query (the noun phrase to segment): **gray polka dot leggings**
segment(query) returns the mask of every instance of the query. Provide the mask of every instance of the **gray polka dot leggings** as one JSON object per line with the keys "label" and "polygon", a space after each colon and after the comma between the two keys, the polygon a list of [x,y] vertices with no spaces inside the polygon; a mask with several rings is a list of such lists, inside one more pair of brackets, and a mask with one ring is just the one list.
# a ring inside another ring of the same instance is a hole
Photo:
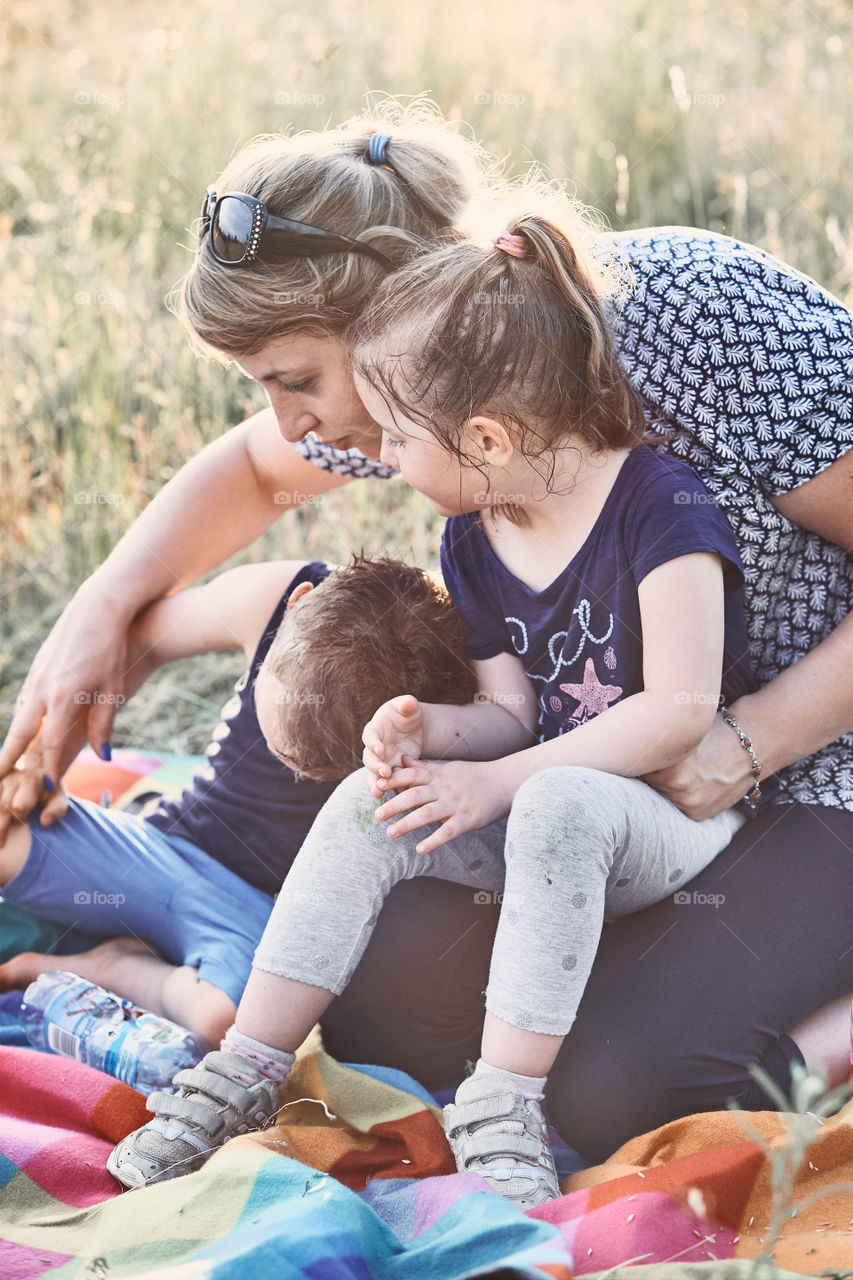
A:
{"label": "gray polka dot leggings", "polygon": [[518,789],[508,818],[458,837],[429,854],[419,855],[414,847],[434,825],[392,839],[373,815],[380,802],[370,793],[365,769],[346,778],[322,807],[284,883],[254,958],[255,968],[339,993],[345,989],[366,947],[387,894],[398,881],[424,875],[471,886],[475,903],[502,902],[492,956],[485,1007],[494,1015],[517,1028],[563,1037],[571,1029],[596,953],[604,923],[675,895],[727,845],[746,818],[735,809],[696,823],[644,783],[581,767],[554,767],[534,775]]}

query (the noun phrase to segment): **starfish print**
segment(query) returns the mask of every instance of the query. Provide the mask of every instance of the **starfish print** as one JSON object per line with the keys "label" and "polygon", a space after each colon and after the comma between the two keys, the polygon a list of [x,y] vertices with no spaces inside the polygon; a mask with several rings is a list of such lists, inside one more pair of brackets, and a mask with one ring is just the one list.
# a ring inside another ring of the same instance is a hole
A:
{"label": "starfish print", "polygon": [[583,684],[560,684],[559,689],[578,700],[579,704],[571,718],[577,723],[587,720],[607,709],[608,705],[618,699],[623,691],[621,687],[602,685],[595,670],[593,658],[589,657],[585,663]]}

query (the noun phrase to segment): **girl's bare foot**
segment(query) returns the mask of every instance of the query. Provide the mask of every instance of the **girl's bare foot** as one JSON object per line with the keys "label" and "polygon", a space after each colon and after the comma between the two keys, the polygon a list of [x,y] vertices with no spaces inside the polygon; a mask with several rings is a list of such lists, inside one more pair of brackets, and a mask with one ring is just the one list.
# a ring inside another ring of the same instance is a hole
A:
{"label": "girl's bare foot", "polygon": [[132,957],[137,961],[149,958],[159,963],[163,954],[153,945],[134,937],[118,937],[102,942],[86,952],[67,955],[33,952],[21,953],[0,966],[0,992],[22,990],[43,973],[59,970],[66,970],[112,990],[111,978],[120,963]]}

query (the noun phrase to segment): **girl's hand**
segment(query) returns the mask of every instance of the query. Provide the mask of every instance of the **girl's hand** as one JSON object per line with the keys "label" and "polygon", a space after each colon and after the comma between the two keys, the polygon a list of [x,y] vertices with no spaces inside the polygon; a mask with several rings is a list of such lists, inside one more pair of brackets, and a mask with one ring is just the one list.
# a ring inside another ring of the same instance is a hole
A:
{"label": "girl's hand", "polygon": [[371,793],[380,798],[389,788],[392,771],[402,765],[404,755],[417,759],[422,754],[424,737],[423,712],[418,699],[406,694],[392,699],[383,704],[364,728],[362,738],[364,744],[363,763],[369,774]]}
{"label": "girl's hand", "polygon": [[[698,821],[722,812],[742,800],[752,788],[751,760],[733,729],[717,716],[708,732],[696,748],[677,764],[644,775],[642,779],[667,798],[691,819]],[[742,727],[749,722],[748,713],[743,721],[738,710],[739,704],[734,704],[732,710]],[[761,761],[761,746],[756,742],[756,753]]]}
{"label": "girl's hand", "polygon": [[419,761],[405,755],[402,768],[395,769],[386,787],[397,790],[398,794],[377,809],[375,815],[380,822],[405,814],[386,829],[388,836],[395,837],[436,822],[442,822],[441,826],[415,847],[419,854],[429,853],[464,832],[477,830],[509,814],[513,794],[508,790],[495,761],[483,762],[452,761],[446,762]]}

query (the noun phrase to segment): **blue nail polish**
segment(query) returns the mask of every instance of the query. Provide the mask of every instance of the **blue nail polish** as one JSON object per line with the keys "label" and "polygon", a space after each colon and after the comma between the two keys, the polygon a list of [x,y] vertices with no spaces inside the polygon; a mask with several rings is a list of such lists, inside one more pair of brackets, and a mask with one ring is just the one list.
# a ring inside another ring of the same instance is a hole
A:
{"label": "blue nail polish", "polygon": [[49,776],[45,775],[43,781],[44,789],[49,793],[53,793],[55,789],[54,784],[52,780]]}
{"label": "blue nail polish", "polygon": [[110,762],[112,757],[111,744],[106,742],[101,745],[99,753],[103,761]]}

